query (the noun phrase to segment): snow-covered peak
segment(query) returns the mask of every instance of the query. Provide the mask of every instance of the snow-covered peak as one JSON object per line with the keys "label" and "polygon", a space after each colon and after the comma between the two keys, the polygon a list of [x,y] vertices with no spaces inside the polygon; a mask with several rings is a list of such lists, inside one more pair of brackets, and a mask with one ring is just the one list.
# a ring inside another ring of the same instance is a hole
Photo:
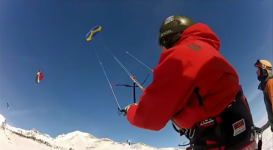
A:
{"label": "snow-covered peak", "polygon": [[[151,150],[155,150],[159,148],[157,148],[151,147],[143,143],[137,143],[129,145],[128,144],[127,142],[119,143],[121,142],[115,142],[110,139],[106,138],[102,138],[100,139],[93,136],[88,133],[82,132],[77,130],[66,134],[63,134],[59,135],[55,138],[53,138],[46,134],[41,133],[35,129],[27,130],[11,126],[6,123],[4,128],[8,130],[8,131],[24,138],[31,139],[38,142],[46,144],[48,146],[53,147],[59,149],[70,149],[74,150],[78,149],[83,150],[91,150],[89,149],[100,150],[102,149],[107,150],[112,150],[116,149],[121,150],[121,149],[125,150],[140,149]],[[4,122],[5,120],[4,115],[3,117],[0,113],[0,121]]]}
{"label": "snow-covered peak", "polygon": [[[0,129],[0,138],[2,139],[7,138],[4,143],[0,141],[0,145],[8,145],[10,139],[14,139],[13,143],[17,143],[13,147],[9,148],[3,148],[6,149],[23,149],[21,148],[27,149],[31,147],[35,147],[39,141],[38,146],[43,146],[42,150],[43,149],[54,150],[113,150],[184,150],[179,148],[157,148],[149,146],[143,143],[131,143],[130,145],[126,142],[115,142],[110,139],[106,138],[102,138],[100,139],[93,136],[88,133],[83,132],[79,131],[75,131],[65,134],[59,135],[55,138],[51,138],[49,135],[41,133],[35,129],[27,130],[10,126],[7,123],[4,128],[5,130]],[[268,149],[272,148],[272,142],[266,142],[268,141],[272,141],[272,132],[268,129],[264,132],[263,136],[264,142],[263,140],[264,145],[263,149]],[[0,121],[4,122],[5,118],[0,113]],[[34,149],[41,149],[41,147],[37,148]],[[32,141],[32,145],[27,143],[31,143]],[[20,147],[20,143],[22,143]]]}
{"label": "snow-covered peak", "polygon": [[64,134],[59,135],[54,139],[61,139],[66,140],[64,139],[69,139],[73,138],[77,136],[81,136],[87,138],[96,138],[88,133],[83,132],[79,131],[74,131],[66,134]]}
{"label": "snow-covered peak", "polygon": [[90,134],[89,133],[85,133],[80,131],[73,131],[75,132],[71,132],[65,135],[69,137],[70,136],[89,136]]}
{"label": "snow-covered peak", "polygon": [[65,134],[59,135],[54,139],[50,142],[54,145],[57,145],[63,147],[67,147],[75,149],[83,149],[83,150],[88,148],[89,147],[94,147],[98,146],[99,141],[101,141],[101,140],[93,136],[88,133],[83,132],[79,131],[75,131]]}
{"label": "snow-covered peak", "polygon": [[13,127],[7,124],[6,126],[6,130],[7,129],[15,133],[23,135],[27,137],[33,137],[37,139],[39,139],[43,141],[48,142],[52,140],[53,138],[51,137],[47,134],[40,133],[40,132],[33,128],[32,130],[27,130],[19,128]]}

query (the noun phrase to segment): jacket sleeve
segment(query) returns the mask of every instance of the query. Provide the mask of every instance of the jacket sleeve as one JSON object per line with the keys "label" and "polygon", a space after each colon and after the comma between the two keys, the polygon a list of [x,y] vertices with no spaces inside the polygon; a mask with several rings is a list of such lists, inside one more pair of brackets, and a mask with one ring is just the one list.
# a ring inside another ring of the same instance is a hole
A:
{"label": "jacket sleeve", "polygon": [[268,80],[267,85],[268,95],[272,105],[272,112],[273,110],[273,79],[269,79],[271,80]]}
{"label": "jacket sleeve", "polygon": [[152,83],[150,84],[141,96],[138,105],[133,105],[128,109],[127,114],[127,118],[130,123],[134,126],[145,129],[157,131],[163,128],[173,116],[176,113],[185,106],[188,100],[184,98],[190,87],[193,81],[188,76],[193,69],[191,67],[187,67],[183,66],[181,55],[177,54],[170,54],[168,57],[158,64],[158,66],[154,70],[154,74]]}

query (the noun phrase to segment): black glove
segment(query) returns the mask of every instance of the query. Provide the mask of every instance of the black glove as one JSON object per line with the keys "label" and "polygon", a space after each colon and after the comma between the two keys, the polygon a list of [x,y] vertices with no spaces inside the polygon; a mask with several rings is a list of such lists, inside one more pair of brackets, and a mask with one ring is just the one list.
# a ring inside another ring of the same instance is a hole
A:
{"label": "black glove", "polygon": [[138,103],[132,103],[134,104],[127,105],[124,109],[120,110],[121,114],[122,112],[125,117],[127,113],[127,112],[130,107],[130,106],[134,105],[138,105]]}

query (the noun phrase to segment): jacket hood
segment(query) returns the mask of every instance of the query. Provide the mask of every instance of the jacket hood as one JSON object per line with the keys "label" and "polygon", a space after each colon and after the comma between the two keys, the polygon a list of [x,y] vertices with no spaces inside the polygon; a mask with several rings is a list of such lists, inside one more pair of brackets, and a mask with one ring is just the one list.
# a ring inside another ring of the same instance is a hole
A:
{"label": "jacket hood", "polygon": [[178,45],[179,45],[185,42],[189,41],[200,40],[209,44],[213,47],[218,51],[219,51],[220,47],[220,41],[216,35],[207,25],[200,23],[193,25],[189,27],[183,32],[179,41],[178,40]]}

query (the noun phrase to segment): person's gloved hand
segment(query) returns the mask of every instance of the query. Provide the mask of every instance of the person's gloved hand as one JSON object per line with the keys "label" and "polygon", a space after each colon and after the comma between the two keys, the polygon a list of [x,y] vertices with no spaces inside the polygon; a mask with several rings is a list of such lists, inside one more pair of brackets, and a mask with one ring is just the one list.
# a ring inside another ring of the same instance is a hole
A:
{"label": "person's gloved hand", "polygon": [[128,109],[129,111],[130,106],[134,105],[138,105],[138,103],[135,103],[128,105],[121,111],[125,114],[123,115],[126,116]]}

